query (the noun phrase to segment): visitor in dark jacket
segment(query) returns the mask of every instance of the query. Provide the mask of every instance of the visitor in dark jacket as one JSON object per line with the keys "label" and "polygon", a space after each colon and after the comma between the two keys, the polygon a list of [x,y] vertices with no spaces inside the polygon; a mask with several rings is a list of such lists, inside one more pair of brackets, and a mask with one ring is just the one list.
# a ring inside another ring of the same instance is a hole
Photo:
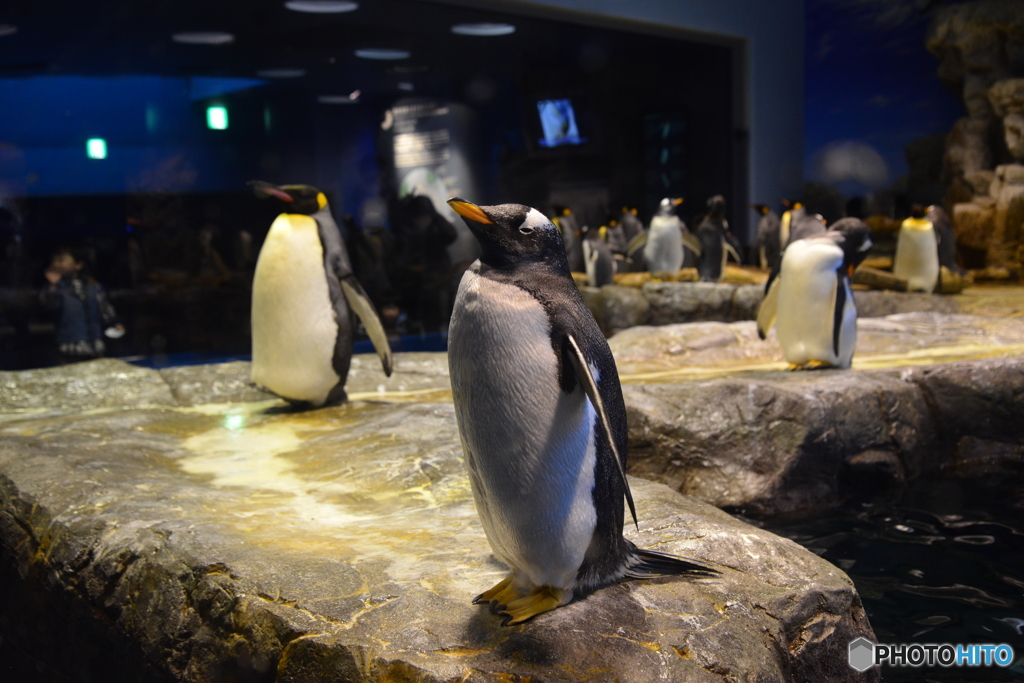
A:
{"label": "visitor in dark jacket", "polygon": [[44,273],[49,285],[42,293],[41,298],[45,306],[56,313],[56,342],[63,361],[70,362],[103,356],[105,351],[104,336],[119,337],[125,332],[123,326],[117,322],[115,311],[109,302],[103,288],[83,271],[83,261],[69,250],[63,249],[54,254],[50,265]]}

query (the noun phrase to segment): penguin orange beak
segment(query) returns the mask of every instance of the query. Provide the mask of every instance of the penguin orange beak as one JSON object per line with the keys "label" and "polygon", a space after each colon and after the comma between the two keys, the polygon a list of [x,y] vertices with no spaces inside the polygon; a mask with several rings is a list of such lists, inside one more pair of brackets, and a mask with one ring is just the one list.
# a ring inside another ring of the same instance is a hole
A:
{"label": "penguin orange beak", "polygon": [[468,220],[483,224],[493,224],[493,221],[476,205],[457,197],[453,197],[447,201],[448,205],[459,215]]}
{"label": "penguin orange beak", "polygon": [[286,192],[268,183],[261,181],[250,181],[248,184],[259,194],[275,197],[280,200],[289,203],[294,202],[294,198]]}
{"label": "penguin orange beak", "polygon": [[673,200],[673,205],[677,206],[682,204],[685,200],[686,199],[681,198],[677,198]]}

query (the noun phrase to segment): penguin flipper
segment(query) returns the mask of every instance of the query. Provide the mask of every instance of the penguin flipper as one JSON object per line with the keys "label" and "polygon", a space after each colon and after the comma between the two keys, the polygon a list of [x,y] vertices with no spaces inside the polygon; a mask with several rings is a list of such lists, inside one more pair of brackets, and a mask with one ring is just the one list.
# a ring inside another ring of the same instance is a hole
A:
{"label": "penguin flipper", "polygon": [[624,468],[624,461],[618,451],[608,417],[596,383],[580,348],[573,335],[567,334],[569,357],[579,379],[598,416],[598,420],[611,447],[623,485],[625,496],[635,525],[639,531],[635,507]]}
{"label": "penguin flipper", "polygon": [[837,271],[837,283],[834,300],[833,321],[832,320],[833,328],[832,332],[834,353],[838,359],[839,353],[841,327],[843,322],[846,299],[846,288],[844,280],[845,274],[845,268],[841,266]]}
{"label": "penguin flipper", "polygon": [[684,229],[682,232],[682,240],[685,247],[694,253],[696,257],[700,257],[702,253],[702,246],[700,240],[691,232]]}
{"label": "penguin flipper", "polygon": [[645,245],[646,245],[648,234],[645,230],[636,234],[630,241],[627,246],[626,251],[627,255],[632,255],[639,250],[642,250]]}
{"label": "penguin flipper", "polygon": [[738,252],[732,244],[727,240],[723,240],[723,246],[724,250],[728,255],[732,257],[737,264],[742,264],[742,260],[741,260]]}
{"label": "penguin flipper", "polygon": [[383,327],[370,300],[356,278],[351,275],[339,279],[343,293],[350,308],[361,320],[382,363],[385,374],[391,376],[393,369],[393,356]]}
{"label": "penguin flipper", "polygon": [[758,310],[757,321],[757,330],[760,339],[764,340],[772,326],[774,326],[777,317],[778,299],[778,294],[780,277],[775,277],[770,284],[763,300]]}

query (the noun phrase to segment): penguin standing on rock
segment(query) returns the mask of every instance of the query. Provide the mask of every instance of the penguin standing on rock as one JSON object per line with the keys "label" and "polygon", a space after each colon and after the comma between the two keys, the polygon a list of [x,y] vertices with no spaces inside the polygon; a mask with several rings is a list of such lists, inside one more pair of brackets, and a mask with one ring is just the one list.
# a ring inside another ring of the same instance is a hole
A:
{"label": "penguin standing on rock", "polygon": [[585,266],[581,239],[582,235],[575,217],[569,208],[554,205],[556,215],[554,222],[561,233],[571,272],[585,272]]}
{"label": "penguin standing on rock", "polygon": [[700,244],[699,258],[697,266],[701,281],[708,282],[717,282],[721,280],[724,273],[727,258],[731,253],[737,262],[741,260],[735,247],[731,242],[731,236],[728,231],[728,223],[725,219],[726,204],[723,195],[715,195],[707,200],[708,211],[697,229],[697,238]]}
{"label": "penguin standing on rock", "polygon": [[932,294],[937,284],[940,272],[938,242],[933,224],[924,217],[924,209],[918,205],[913,205],[910,217],[903,221],[899,232],[893,266],[893,274],[908,281],[908,291],[921,291]]}
{"label": "penguin standing on rock", "polygon": [[758,251],[760,268],[773,269],[781,258],[782,246],[780,239],[780,216],[768,206],[763,204],[755,204],[750,207],[759,214],[755,244]]}
{"label": "penguin standing on rock", "polygon": [[767,293],[758,312],[757,325],[760,338],[764,339],[772,326],[776,327],[778,340],[791,369],[849,368],[856,344],[856,309],[850,286],[850,279],[856,266],[863,261],[872,245],[869,228],[859,219],[845,218],[834,223],[831,230],[820,236],[794,241],[784,252],[780,270],[768,283]]}
{"label": "penguin standing on rock", "polygon": [[666,198],[660,201],[658,210],[652,218],[646,237],[644,248],[644,256],[647,268],[652,273],[677,273],[684,265],[686,258],[684,246],[699,250],[699,245],[693,240],[693,236],[686,230],[686,226],[676,213],[678,206],[685,200]]}
{"label": "penguin standing on rock", "polygon": [[315,407],[346,401],[344,388],[352,356],[353,328],[350,313],[355,313],[362,322],[381,360],[385,374],[390,376],[394,364],[385,333],[372,304],[353,273],[348,255],[324,194],[313,187],[304,185],[277,186],[254,180],[250,185],[259,197],[276,197],[288,209],[272,223],[257,260],[252,289],[252,382],[297,405]]}
{"label": "penguin standing on rock", "polygon": [[601,238],[601,230],[588,229],[584,228],[582,244],[584,255],[585,269],[589,286],[596,287],[613,284],[615,271],[615,260],[609,243]]}
{"label": "penguin standing on rock", "polygon": [[925,219],[931,223],[936,235],[938,250],[938,256],[940,267],[945,267],[953,273],[961,274],[965,272],[957,265],[955,236],[950,218],[944,209],[938,205],[931,205],[926,209]]}
{"label": "penguin standing on rock", "polygon": [[637,547],[623,537],[623,496],[636,517],[624,470],[627,441],[626,415],[614,359],[598,326],[572,280],[560,234],[552,222],[535,209],[516,204],[482,207],[454,197],[448,203],[465,221],[481,245],[481,257],[466,272],[459,287],[449,333],[449,365],[456,416],[478,513],[494,554],[512,570],[505,579],[473,600],[499,609],[506,624],[519,623],[621,579],[683,574],[708,575],[717,572],[694,562]]}

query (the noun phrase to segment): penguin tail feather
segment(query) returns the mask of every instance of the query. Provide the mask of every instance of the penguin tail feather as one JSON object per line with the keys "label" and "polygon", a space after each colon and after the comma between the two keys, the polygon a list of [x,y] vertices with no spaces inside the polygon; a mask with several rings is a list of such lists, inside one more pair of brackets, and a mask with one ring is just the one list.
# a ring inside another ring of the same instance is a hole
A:
{"label": "penguin tail feather", "polygon": [[715,576],[721,574],[718,571],[702,564],[662,552],[633,548],[632,554],[636,561],[625,571],[625,576],[634,579],[646,579],[664,576],[684,575],[695,576]]}

